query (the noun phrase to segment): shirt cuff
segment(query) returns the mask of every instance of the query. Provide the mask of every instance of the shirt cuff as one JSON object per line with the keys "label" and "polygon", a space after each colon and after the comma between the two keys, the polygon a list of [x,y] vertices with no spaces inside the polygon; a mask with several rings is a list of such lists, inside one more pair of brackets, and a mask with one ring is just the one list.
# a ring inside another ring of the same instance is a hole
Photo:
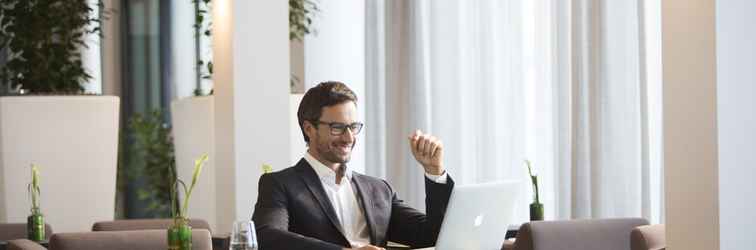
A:
{"label": "shirt cuff", "polygon": [[445,171],[440,175],[434,175],[426,173],[425,174],[426,178],[427,178],[432,181],[441,184],[446,184],[447,182],[447,171],[443,170]]}

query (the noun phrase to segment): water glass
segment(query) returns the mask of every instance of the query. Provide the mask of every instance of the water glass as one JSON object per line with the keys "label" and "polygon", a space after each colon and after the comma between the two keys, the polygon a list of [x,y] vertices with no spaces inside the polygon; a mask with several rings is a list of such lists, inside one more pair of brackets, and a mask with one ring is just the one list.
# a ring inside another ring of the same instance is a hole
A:
{"label": "water glass", "polygon": [[248,220],[249,221],[238,221],[234,222],[233,227],[231,234],[230,241],[230,250],[257,250],[258,248],[254,223]]}

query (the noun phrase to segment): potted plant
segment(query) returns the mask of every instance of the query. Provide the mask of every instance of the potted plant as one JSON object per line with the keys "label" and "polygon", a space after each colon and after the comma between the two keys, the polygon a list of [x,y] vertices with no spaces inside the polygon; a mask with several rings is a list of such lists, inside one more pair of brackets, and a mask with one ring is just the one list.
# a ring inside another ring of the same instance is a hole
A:
{"label": "potted plant", "polygon": [[[94,10],[87,0],[5,0],[0,7],[0,35],[0,45],[7,50],[8,57],[6,63],[0,68],[0,72],[3,82],[8,82],[11,89],[20,86],[32,93],[49,94],[56,94],[60,93],[77,94],[82,93],[83,88],[81,84],[92,78],[85,70],[82,61],[81,47],[85,46],[85,35],[89,33],[99,33],[101,20],[94,17]],[[103,6],[102,0],[97,5]]]}
{"label": "potted plant", "polygon": [[534,191],[533,203],[531,203],[529,207],[530,209],[530,221],[539,221],[544,219],[544,208],[542,203],[540,203],[539,194],[538,182],[538,178],[537,174],[533,174],[531,161],[525,159],[525,163],[528,169],[528,171]]}
{"label": "potted plant", "polygon": [[[97,96],[83,91],[84,85],[92,78],[83,65],[81,49],[85,47],[87,35],[100,33],[100,20],[98,13],[103,6],[101,1],[91,5],[89,0],[4,0],[0,7],[0,45],[8,60],[0,66],[0,80],[7,89],[22,89],[0,97],[0,147],[0,168],[4,168],[6,181],[19,178],[27,172],[11,171],[11,166],[23,165],[32,161],[42,165],[55,165],[55,168],[46,169],[45,174],[62,179],[75,179],[80,180],[48,191],[40,200],[49,206],[45,218],[60,231],[82,231],[90,229],[92,220],[113,217],[115,193],[115,182],[118,146],[118,126],[119,98],[112,96]],[[44,200],[64,196],[71,193],[79,193],[80,203],[51,203]],[[22,200],[6,196],[0,203],[11,204],[23,204]],[[22,216],[9,209],[5,215],[0,216],[8,218]],[[82,179],[77,175],[84,168],[92,178]],[[79,220],[65,220],[74,212]],[[92,188],[94,184],[108,185],[104,187]],[[81,203],[91,204],[81,207]]]}
{"label": "potted plant", "polygon": [[[192,250],[192,230],[189,224],[189,220],[187,215],[189,202],[192,193],[197,183],[204,164],[208,159],[208,154],[204,154],[195,161],[191,184],[188,189],[184,182],[178,178],[174,178],[171,192],[172,196],[172,211],[173,223],[167,231],[167,238],[169,245],[169,249],[174,250]],[[178,189],[180,183],[185,195],[182,207],[176,207],[178,196]]]}
{"label": "potted plant", "polygon": [[[57,167],[46,169],[45,175],[55,177],[52,181],[71,179],[77,180],[47,191],[45,197],[61,197],[71,193],[79,194],[79,203],[46,203],[50,206],[46,211],[45,219],[61,231],[85,231],[91,228],[91,221],[103,218],[112,218],[114,213],[115,183],[118,144],[119,98],[112,96],[100,96],[84,93],[83,86],[92,78],[83,65],[81,49],[85,46],[87,35],[99,33],[100,20],[96,6],[90,4],[90,0],[4,0],[0,6],[0,45],[7,59],[5,64],[0,65],[0,80],[7,89],[23,89],[26,94],[16,91],[0,98],[0,145],[6,145],[0,153],[0,164],[6,183],[21,180],[27,175],[26,170],[13,170],[12,166],[24,165],[30,162]],[[0,203],[7,204],[24,204],[25,197],[6,197]],[[23,217],[27,214],[15,214],[18,209],[7,209],[2,217]],[[91,178],[79,178],[80,171],[86,171]],[[78,220],[67,220],[72,213],[76,213]],[[82,203],[90,205],[81,207]]]}
{"label": "potted plant", "polygon": [[41,193],[39,186],[39,171],[36,165],[32,164],[31,167],[32,181],[28,185],[28,191],[30,195],[31,201],[31,214],[27,218],[27,238],[33,241],[40,242],[45,240],[45,224],[43,215],[40,209],[40,202],[39,197]]}

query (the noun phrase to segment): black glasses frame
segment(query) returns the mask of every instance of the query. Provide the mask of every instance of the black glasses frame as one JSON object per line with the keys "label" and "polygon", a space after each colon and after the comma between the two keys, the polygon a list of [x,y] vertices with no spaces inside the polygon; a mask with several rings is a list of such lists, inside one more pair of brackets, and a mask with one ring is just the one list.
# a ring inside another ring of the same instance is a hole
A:
{"label": "black glasses frame", "polygon": [[344,134],[344,133],[348,127],[350,131],[353,135],[359,134],[364,126],[364,123],[358,122],[354,122],[350,124],[335,122],[315,121],[311,121],[316,127],[320,124],[328,125],[331,135],[337,136]]}

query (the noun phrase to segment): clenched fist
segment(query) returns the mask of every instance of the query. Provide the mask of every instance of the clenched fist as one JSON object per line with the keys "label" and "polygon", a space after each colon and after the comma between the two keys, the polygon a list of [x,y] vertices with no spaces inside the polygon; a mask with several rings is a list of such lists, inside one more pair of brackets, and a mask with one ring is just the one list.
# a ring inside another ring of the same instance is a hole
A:
{"label": "clenched fist", "polygon": [[429,134],[424,134],[421,130],[417,130],[408,137],[411,150],[414,157],[423,167],[426,173],[433,175],[440,175],[444,173],[443,162],[442,164],[443,154],[443,144],[439,139]]}

